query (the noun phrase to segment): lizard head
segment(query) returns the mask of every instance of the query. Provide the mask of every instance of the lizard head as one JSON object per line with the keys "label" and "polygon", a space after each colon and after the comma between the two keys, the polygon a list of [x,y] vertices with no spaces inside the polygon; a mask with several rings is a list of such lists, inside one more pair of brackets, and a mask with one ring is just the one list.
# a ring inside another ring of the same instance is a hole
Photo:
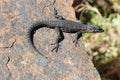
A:
{"label": "lizard head", "polygon": [[86,32],[90,32],[95,33],[100,32],[104,32],[104,30],[98,26],[92,25],[88,25],[86,28]]}

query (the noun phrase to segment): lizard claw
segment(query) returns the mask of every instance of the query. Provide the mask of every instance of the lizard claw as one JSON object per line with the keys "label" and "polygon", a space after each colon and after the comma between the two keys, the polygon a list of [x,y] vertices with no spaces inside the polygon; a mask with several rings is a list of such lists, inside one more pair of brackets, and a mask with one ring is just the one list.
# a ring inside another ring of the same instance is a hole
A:
{"label": "lizard claw", "polygon": [[57,43],[52,43],[49,45],[55,45]]}
{"label": "lizard claw", "polygon": [[56,53],[58,51],[58,47],[56,47],[51,50],[53,53],[54,49]]}
{"label": "lizard claw", "polygon": [[78,46],[79,48],[78,40],[74,40],[73,43],[75,43],[75,47],[77,47]]}
{"label": "lizard claw", "polygon": [[[51,51],[53,52],[55,49],[55,52],[58,52],[59,46],[59,44],[57,44],[56,47],[54,47]],[[56,44],[55,42],[54,44]]]}

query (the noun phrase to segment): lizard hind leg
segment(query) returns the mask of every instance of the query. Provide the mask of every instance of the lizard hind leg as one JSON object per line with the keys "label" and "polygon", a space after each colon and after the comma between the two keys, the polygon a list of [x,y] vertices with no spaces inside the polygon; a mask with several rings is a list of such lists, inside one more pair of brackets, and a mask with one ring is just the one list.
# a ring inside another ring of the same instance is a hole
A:
{"label": "lizard hind leg", "polygon": [[82,33],[81,32],[77,32],[75,36],[75,40],[72,42],[75,43],[76,48],[78,44],[79,47],[78,41],[81,36],[82,38]]}
{"label": "lizard hind leg", "polygon": [[52,50],[53,53],[54,49],[57,53],[60,46],[59,44],[64,38],[63,32],[59,29],[60,28],[56,26],[55,29],[55,31],[57,34],[56,42],[51,45],[56,45]]}

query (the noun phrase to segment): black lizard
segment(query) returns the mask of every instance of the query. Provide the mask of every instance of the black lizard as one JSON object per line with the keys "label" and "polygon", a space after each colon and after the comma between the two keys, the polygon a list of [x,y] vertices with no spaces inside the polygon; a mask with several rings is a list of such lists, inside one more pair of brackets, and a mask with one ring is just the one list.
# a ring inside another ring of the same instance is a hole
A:
{"label": "black lizard", "polygon": [[33,50],[35,51],[42,55],[43,57],[44,55],[39,52],[36,48],[33,41],[33,37],[34,33],[37,29],[45,27],[53,29],[55,29],[55,30],[57,34],[56,43],[55,43],[56,45],[54,49],[52,49],[52,51],[55,50],[57,51],[59,47],[59,42],[60,42],[64,39],[63,32],[70,33],[76,33],[76,36],[74,41],[73,41],[75,44],[76,45],[78,41],[78,40],[81,36],[81,33],[86,33],[90,32],[94,33],[101,32],[105,31],[101,28],[97,26],[93,25],[86,25],[81,23],[68,20],[50,20],[52,21],[47,21],[37,22],[36,24],[32,25],[28,31],[27,38],[29,42],[31,48],[35,49]]}

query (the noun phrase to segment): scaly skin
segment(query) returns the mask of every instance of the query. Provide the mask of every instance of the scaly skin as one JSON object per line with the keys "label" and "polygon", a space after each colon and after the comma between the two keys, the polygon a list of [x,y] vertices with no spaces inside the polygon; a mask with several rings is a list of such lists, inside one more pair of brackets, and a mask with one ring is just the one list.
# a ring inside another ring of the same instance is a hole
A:
{"label": "scaly skin", "polygon": [[103,32],[105,31],[101,28],[97,26],[93,25],[89,25],[81,24],[81,23],[68,20],[52,20],[50,21],[44,21],[38,22],[30,27],[29,31],[28,29],[27,39],[30,45],[30,47],[34,49],[34,51],[35,51],[42,55],[43,57],[44,55],[37,50],[33,42],[33,36],[35,31],[40,28],[45,27],[53,29],[55,29],[55,30],[57,34],[56,43],[55,42],[56,46],[56,47],[52,49],[53,50],[51,51],[56,50],[56,53],[59,47],[59,42],[61,42],[64,38],[63,32],[70,33],[77,33],[74,41],[73,41],[75,44],[76,45],[78,41],[78,40],[81,36],[82,33],[94,33]]}

